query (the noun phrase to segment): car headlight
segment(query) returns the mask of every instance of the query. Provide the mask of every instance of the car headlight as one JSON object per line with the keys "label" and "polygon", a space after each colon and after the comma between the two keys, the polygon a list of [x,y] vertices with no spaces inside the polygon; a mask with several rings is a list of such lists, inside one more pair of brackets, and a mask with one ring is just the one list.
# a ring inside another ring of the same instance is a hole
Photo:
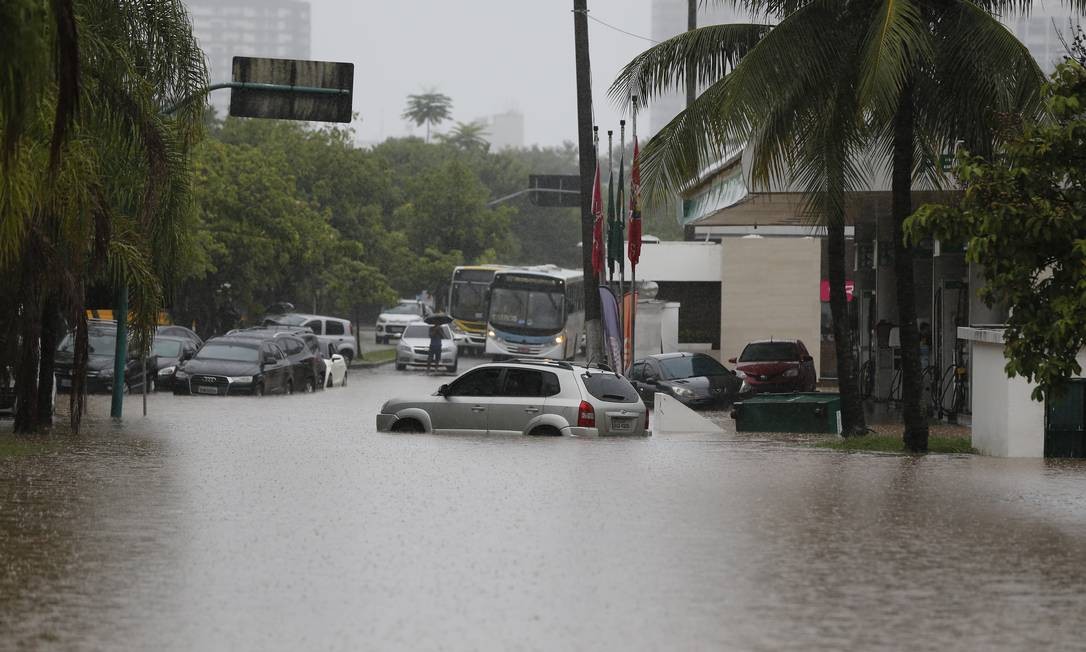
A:
{"label": "car headlight", "polygon": [[175,371],[175,366],[168,366],[158,370],[157,375],[160,376],[167,376],[173,374]]}
{"label": "car headlight", "polygon": [[488,330],[486,335],[490,338],[496,338],[496,334],[494,330]]}
{"label": "car headlight", "polygon": [[694,391],[690,389],[682,387],[671,387],[673,393],[677,396],[689,398],[695,395]]}
{"label": "car headlight", "polygon": [[251,384],[253,380],[253,376],[238,376],[228,377],[228,381],[231,383],[246,384]]}
{"label": "car headlight", "polygon": [[399,344],[398,344],[397,348],[402,351],[410,351],[411,347],[401,339]]}
{"label": "car headlight", "polygon": [[442,351],[447,353],[452,351],[453,349],[454,348],[450,345],[443,345],[442,347]]}
{"label": "car headlight", "polygon": [[103,369],[98,371],[98,377],[109,378],[113,377],[113,369],[109,368]]}
{"label": "car headlight", "polygon": [[791,378],[798,377],[799,374],[798,369],[788,369],[781,375],[786,378]]}
{"label": "car headlight", "polygon": [[181,369],[177,369],[174,376],[176,380],[188,380],[188,375],[185,371]]}
{"label": "car headlight", "polygon": [[564,336],[562,335],[557,335],[554,339],[554,344],[562,344],[565,340]]}
{"label": "car headlight", "polygon": [[743,370],[736,369],[734,372],[735,376],[740,379],[744,379],[746,378],[746,374]]}

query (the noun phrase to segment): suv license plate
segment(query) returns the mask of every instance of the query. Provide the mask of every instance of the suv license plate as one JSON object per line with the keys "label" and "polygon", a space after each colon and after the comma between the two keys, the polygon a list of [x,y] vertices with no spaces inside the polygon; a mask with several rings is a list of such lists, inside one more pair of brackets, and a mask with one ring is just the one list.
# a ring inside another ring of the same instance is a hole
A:
{"label": "suv license plate", "polygon": [[204,394],[208,394],[217,395],[219,390],[215,387],[198,386],[196,389],[197,393]]}
{"label": "suv license plate", "polygon": [[611,430],[616,431],[633,431],[634,419],[624,418],[617,419],[613,418],[611,421]]}

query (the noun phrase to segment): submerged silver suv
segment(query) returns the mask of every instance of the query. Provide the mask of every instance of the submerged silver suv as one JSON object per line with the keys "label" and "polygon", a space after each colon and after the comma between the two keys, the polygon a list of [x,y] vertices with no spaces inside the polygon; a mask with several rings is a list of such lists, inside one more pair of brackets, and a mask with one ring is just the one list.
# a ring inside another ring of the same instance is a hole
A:
{"label": "submerged silver suv", "polygon": [[431,396],[412,399],[393,399],[385,402],[376,418],[377,429],[382,432],[487,433],[504,434],[596,436],[601,435],[648,435],[648,413],[638,394],[626,379],[612,372],[563,362],[524,360],[485,364],[469,370]]}

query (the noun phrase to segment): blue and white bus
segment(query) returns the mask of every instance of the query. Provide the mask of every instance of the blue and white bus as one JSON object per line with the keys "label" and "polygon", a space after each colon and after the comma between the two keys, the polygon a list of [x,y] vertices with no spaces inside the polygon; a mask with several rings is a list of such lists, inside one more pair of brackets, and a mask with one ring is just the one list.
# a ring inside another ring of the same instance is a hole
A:
{"label": "blue and white bus", "polygon": [[491,284],[487,320],[486,354],[495,357],[530,357],[554,359],[572,359],[577,352],[584,326],[584,288],[583,273],[578,270],[561,269],[551,264],[496,271]]}

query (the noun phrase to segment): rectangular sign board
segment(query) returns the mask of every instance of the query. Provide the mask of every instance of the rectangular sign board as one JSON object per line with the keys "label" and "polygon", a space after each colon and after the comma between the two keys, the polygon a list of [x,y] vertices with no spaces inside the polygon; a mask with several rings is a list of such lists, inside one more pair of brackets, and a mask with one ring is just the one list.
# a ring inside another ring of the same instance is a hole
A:
{"label": "rectangular sign board", "polygon": [[232,89],[229,112],[230,116],[349,123],[352,119],[353,80],[354,64],[346,63],[249,57],[235,56],[233,60],[233,83],[252,84],[252,87],[236,86]]}
{"label": "rectangular sign board", "polygon": [[580,207],[580,189],[581,185],[579,175],[541,175],[531,174],[529,178],[529,188],[533,190],[538,189],[547,191],[543,192],[533,192],[529,193],[529,199],[532,204],[543,207]]}

